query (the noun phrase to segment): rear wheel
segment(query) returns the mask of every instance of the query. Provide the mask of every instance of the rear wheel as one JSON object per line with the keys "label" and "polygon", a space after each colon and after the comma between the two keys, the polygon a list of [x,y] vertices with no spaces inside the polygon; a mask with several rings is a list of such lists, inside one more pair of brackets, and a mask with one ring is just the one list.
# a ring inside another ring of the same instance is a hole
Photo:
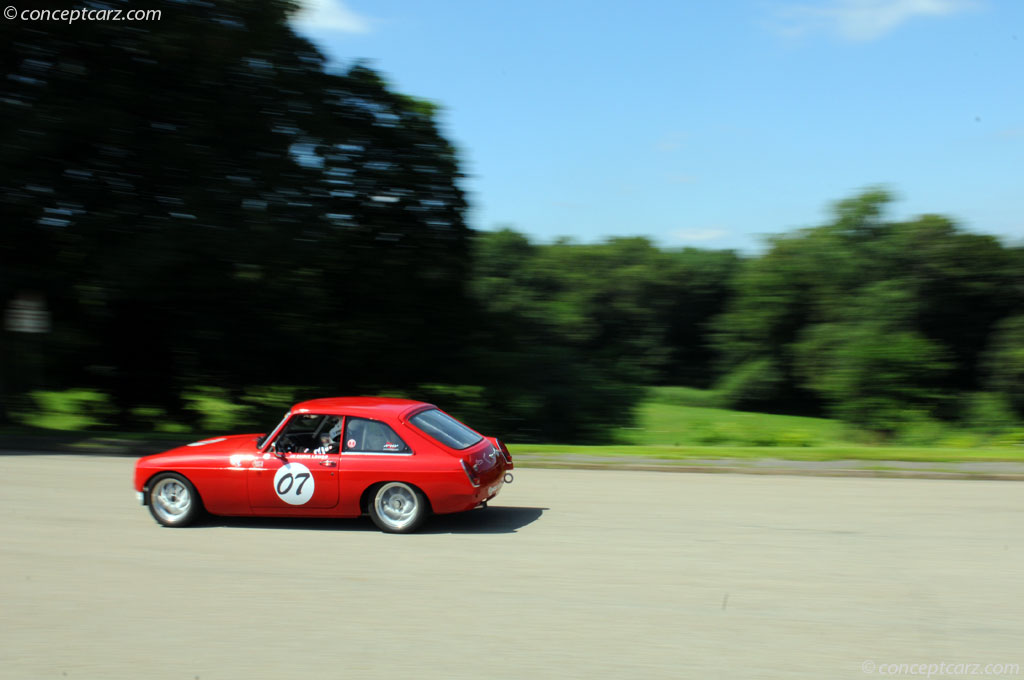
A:
{"label": "rear wheel", "polygon": [[382,531],[393,533],[409,533],[414,531],[423,523],[429,512],[428,502],[422,492],[410,485],[402,482],[389,482],[380,486],[369,503],[369,513],[372,520]]}
{"label": "rear wheel", "polygon": [[183,476],[177,473],[162,473],[154,478],[150,483],[148,503],[151,514],[158,523],[170,527],[177,527],[186,526],[195,521],[199,514],[201,509],[200,499],[193,485]]}

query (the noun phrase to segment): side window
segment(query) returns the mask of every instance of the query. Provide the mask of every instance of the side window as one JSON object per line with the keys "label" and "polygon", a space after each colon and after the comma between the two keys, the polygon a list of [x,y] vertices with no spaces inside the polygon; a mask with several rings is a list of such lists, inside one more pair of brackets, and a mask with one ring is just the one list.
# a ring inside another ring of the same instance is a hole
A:
{"label": "side window", "polygon": [[281,451],[292,452],[299,452],[314,447],[315,433],[324,421],[324,416],[312,414],[297,414],[292,417],[284,429],[279,435],[275,443],[276,448]]}
{"label": "side window", "polygon": [[337,453],[340,438],[341,422],[341,416],[328,416],[312,414],[300,414],[292,417],[275,442],[276,449],[285,452]]}
{"label": "side window", "polygon": [[326,416],[318,427],[312,443],[315,447],[311,451],[319,454],[334,453],[338,453],[340,441],[342,422],[340,416]]}
{"label": "side window", "polygon": [[343,452],[386,453],[390,454],[411,453],[410,449],[391,427],[384,423],[367,419],[348,417],[346,421]]}

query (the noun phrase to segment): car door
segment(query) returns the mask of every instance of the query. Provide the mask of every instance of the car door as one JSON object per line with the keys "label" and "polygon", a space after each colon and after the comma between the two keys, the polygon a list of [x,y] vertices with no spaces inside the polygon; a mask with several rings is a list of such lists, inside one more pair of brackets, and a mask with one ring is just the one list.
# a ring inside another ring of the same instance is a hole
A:
{"label": "car door", "polygon": [[[320,430],[326,431],[337,417],[312,414],[296,414],[261,456],[256,459],[247,471],[247,481],[249,500],[254,512],[276,511],[273,514],[309,514],[303,511],[332,508],[338,504],[339,492],[338,466],[340,456],[338,452],[314,453],[313,447],[305,445],[313,442]],[[278,452],[279,443],[285,437],[298,442],[297,451]]]}

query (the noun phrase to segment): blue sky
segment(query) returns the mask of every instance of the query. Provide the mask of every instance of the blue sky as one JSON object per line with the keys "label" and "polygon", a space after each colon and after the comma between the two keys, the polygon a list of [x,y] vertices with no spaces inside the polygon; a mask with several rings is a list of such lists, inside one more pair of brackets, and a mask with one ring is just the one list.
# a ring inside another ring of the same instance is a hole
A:
{"label": "blue sky", "polygon": [[440,103],[444,133],[459,149],[474,229],[510,226],[544,242],[563,236],[590,243],[610,236],[647,235],[663,246],[758,250],[763,236],[826,222],[831,203],[872,185],[886,185],[898,195],[890,216],[900,219],[924,213],[947,214],[967,229],[1001,235],[1007,242],[1024,245],[1024,2],[1017,0],[733,0],[718,2],[651,0],[632,3],[573,0],[507,2],[383,0],[306,0],[307,9],[294,23],[339,65],[365,58],[400,91]]}

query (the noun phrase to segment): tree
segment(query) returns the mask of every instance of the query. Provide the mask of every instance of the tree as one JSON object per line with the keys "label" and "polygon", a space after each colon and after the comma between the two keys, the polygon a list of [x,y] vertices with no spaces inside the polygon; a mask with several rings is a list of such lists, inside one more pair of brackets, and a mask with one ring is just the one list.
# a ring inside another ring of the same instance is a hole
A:
{"label": "tree", "polygon": [[895,433],[905,422],[933,415],[949,396],[942,383],[949,366],[942,347],[913,331],[895,330],[882,323],[864,321],[849,323],[816,325],[808,328],[798,346],[801,374],[806,386],[823,398],[832,414],[847,422],[869,429],[889,434]]}
{"label": "tree", "polygon": [[[66,384],[97,385],[113,393],[123,408],[152,402],[177,409],[177,397],[188,384],[216,384],[235,388],[254,383],[280,382],[347,392],[369,391],[413,379],[435,379],[447,370],[459,370],[469,234],[454,149],[438,132],[433,105],[392,92],[378,75],[363,65],[328,73],[320,53],[288,25],[294,2],[268,0],[264,2],[161,2],[161,22],[3,22],[4,81],[0,114],[0,201],[5,219],[5,238],[0,244],[0,301],[24,289],[43,294],[53,312],[54,332],[45,354],[50,374]],[[413,337],[422,353],[407,352]]]}
{"label": "tree", "polygon": [[1013,252],[991,237],[965,233],[944,217],[928,215],[905,222],[886,222],[883,211],[892,196],[875,188],[837,204],[832,223],[770,239],[767,253],[746,263],[736,279],[734,296],[715,326],[723,376],[720,385],[733,404],[773,410],[827,411],[856,423],[890,432],[903,409],[909,417],[931,416],[956,417],[958,400],[945,398],[980,387],[979,357],[993,324],[1021,301]]}
{"label": "tree", "polygon": [[480,381],[490,386],[486,396],[497,406],[495,430],[519,440],[594,441],[606,438],[614,427],[631,423],[634,404],[642,392],[636,376],[644,359],[621,356],[610,362],[606,356],[587,352],[601,334],[585,283],[595,270],[577,267],[576,257],[589,257],[566,242],[538,247],[516,232],[505,230],[477,236],[473,261],[476,267],[472,281],[472,293],[484,316],[475,336],[474,360]]}
{"label": "tree", "polygon": [[472,293],[484,316],[476,360],[492,394],[506,394],[501,403],[517,405],[505,426],[518,430],[517,437],[544,437],[565,441],[605,439],[614,427],[631,423],[633,407],[644,386],[684,377],[697,383],[710,379],[711,365],[706,325],[728,293],[729,278],[739,259],[732,253],[661,250],[644,238],[615,238],[599,244],[578,244],[565,240],[546,245],[532,244],[525,236],[509,230],[477,235]]}
{"label": "tree", "polygon": [[1024,314],[1017,314],[1001,321],[996,327],[990,338],[984,358],[984,374],[986,387],[1005,398],[1018,415],[1024,416]]}

